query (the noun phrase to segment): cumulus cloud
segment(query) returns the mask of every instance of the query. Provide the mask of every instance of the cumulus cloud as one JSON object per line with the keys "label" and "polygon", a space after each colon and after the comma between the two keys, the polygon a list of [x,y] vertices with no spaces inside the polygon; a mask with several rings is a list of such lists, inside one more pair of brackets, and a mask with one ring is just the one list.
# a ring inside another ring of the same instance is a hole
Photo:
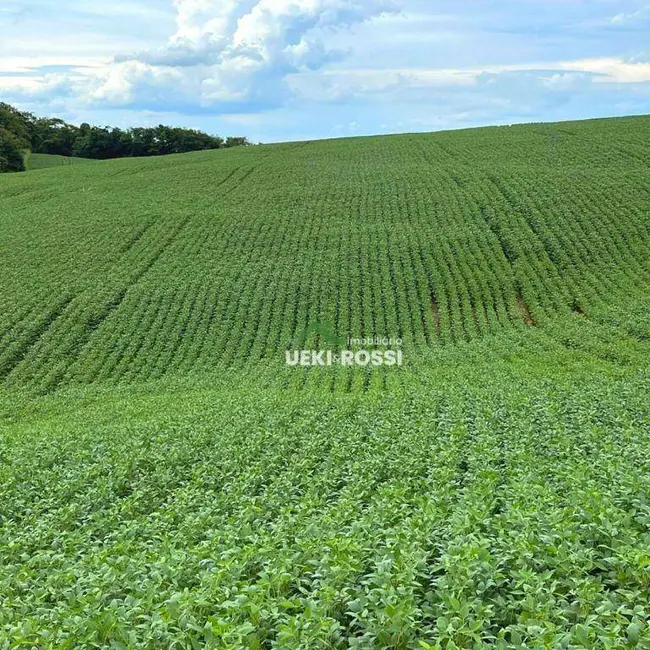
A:
{"label": "cumulus cloud", "polygon": [[[346,52],[328,47],[322,35],[348,28],[395,9],[391,0],[172,0],[176,10],[176,30],[165,44],[155,49],[116,56],[112,62],[84,74],[83,78],[51,78],[36,80],[36,86],[51,89],[54,82],[77,94],[86,102],[119,107],[139,105],[149,108],[161,107],[170,102],[214,108],[224,112],[251,107],[280,105],[287,95],[286,76],[292,73],[319,69],[346,56]],[[31,79],[30,93],[38,92]]]}
{"label": "cumulus cloud", "polygon": [[230,102],[261,101],[277,102],[284,91],[284,78],[291,72],[320,69],[325,65],[344,56],[343,52],[329,49],[317,34],[319,30],[344,28],[365,21],[393,8],[387,0],[260,0],[254,4],[233,0],[218,2],[207,0],[175,0],[178,11],[178,31],[170,40],[169,45],[156,55],[164,60],[179,55],[181,62],[191,53],[204,59],[198,65],[204,67],[200,87],[200,95],[204,103],[226,104]]}
{"label": "cumulus cloud", "polygon": [[[599,2],[554,0],[552,12],[546,0],[528,0],[520,13],[511,1],[487,5],[481,0],[470,0],[461,6],[448,0],[168,0],[167,4],[154,0],[75,0],[77,7],[92,7],[92,16],[83,13],[84,37],[78,37],[79,12],[70,14],[68,28],[46,40],[41,32],[44,12],[35,12],[32,33],[13,35],[12,57],[0,55],[0,95],[41,115],[57,110],[65,117],[100,115],[112,124],[111,115],[146,115],[148,111],[189,117],[191,123],[210,129],[221,120],[249,117],[260,125],[258,139],[267,139],[262,130],[283,120],[300,135],[329,132],[333,124],[360,124],[360,131],[410,128],[406,121],[396,123],[393,118],[412,111],[409,124],[433,128],[518,118],[563,117],[561,110],[583,101],[585,117],[602,97],[601,111],[617,112],[622,98],[637,112],[645,110],[650,89],[650,61],[640,25],[645,17],[642,0],[617,0],[615,7],[623,13],[611,20],[613,0]],[[123,8],[108,32],[95,14],[108,17],[111,4]],[[158,18],[146,20],[136,7],[157,7]],[[530,15],[547,16],[543,29],[530,23]],[[607,43],[595,38],[607,23]],[[12,13],[0,8],[0,23]],[[49,6],[52,0],[33,0]]]}

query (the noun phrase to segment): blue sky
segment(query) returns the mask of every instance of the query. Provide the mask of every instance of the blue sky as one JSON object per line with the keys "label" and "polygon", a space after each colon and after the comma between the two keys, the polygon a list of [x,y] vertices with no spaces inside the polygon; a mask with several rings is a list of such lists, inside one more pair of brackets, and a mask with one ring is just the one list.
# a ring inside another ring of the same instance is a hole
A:
{"label": "blue sky", "polygon": [[163,123],[194,127],[223,135],[240,134],[264,142],[366,134],[424,131],[485,125],[650,113],[650,1],[636,0],[288,0],[0,0],[0,99],[40,115],[58,116],[71,121],[128,127]]}

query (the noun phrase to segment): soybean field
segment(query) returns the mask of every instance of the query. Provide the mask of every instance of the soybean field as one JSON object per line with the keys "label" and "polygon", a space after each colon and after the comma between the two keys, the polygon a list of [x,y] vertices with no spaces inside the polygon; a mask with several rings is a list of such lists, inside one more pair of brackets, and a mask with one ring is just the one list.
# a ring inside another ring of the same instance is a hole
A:
{"label": "soybean field", "polygon": [[[269,145],[158,157],[63,165],[0,177],[0,648],[405,649],[650,648],[650,116]],[[398,341],[403,365],[288,365],[287,350],[317,350],[363,340],[380,349],[382,337]]]}

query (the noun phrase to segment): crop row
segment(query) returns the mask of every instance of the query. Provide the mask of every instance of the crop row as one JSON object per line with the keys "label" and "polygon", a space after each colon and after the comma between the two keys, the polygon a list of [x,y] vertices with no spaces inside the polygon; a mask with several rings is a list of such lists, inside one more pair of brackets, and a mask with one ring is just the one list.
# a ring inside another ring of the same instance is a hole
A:
{"label": "crop row", "polygon": [[[105,183],[86,167],[82,182],[97,184],[94,192],[83,193],[78,207],[61,197],[63,209],[47,222],[48,202],[37,204],[33,216],[24,215],[24,242],[15,227],[7,235],[18,244],[1,270],[7,272],[0,319],[0,376],[13,385],[37,385],[46,391],[70,382],[133,381],[160,375],[277,362],[287,348],[324,347],[320,329],[329,328],[342,339],[383,336],[402,339],[415,358],[425,348],[457,344],[550,323],[573,314],[591,316],[622,296],[642,295],[650,279],[647,215],[650,191],[646,173],[633,156],[622,163],[620,150],[603,135],[593,156],[610,147],[615,162],[575,166],[580,154],[589,157],[587,138],[564,135],[559,142],[541,127],[527,132],[529,157],[509,153],[523,140],[497,130],[469,138],[464,134],[299,144],[237,154],[230,164],[214,165],[208,156],[177,167],[162,160],[155,176],[148,167]],[[384,374],[333,372],[333,385],[385,381]],[[13,270],[32,248],[39,259],[26,279]],[[144,207],[138,174],[147,175],[150,204]],[[178,192],[192,188],[192,201],[183,201]]]}

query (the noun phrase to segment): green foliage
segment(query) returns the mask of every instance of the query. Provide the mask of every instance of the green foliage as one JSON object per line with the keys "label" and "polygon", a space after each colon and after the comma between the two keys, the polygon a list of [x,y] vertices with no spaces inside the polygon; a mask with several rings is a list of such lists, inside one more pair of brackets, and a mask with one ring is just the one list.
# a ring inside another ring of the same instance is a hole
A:
{"label": "green foliage", "polygon": [[23,154],[21,149],[22,143],[10,132],[0,125],[0,173],[22,171],[24,170],[24,163]]}
{"label": "green foliage", "polygon": [[337,335],[333,324],[328,321],[322,322],[316,320],[313,322],[309,323],[301,330],[297,330],[294,334],[291,344],[294,348],[299,347],[303,347],[307,344],[314,343],[321,347],[328,347],[336,349],[343,349],[346,345],[346,341],[344,337]]}
{"label": "green foliage", "polygon": [[[650,648],[650,362],[649,117],[576,123],[279,145],[64,166],[4,177],[0,183],[0,648],[129,648],[478,650]],[[406,365],[401,368],[292,368],[284,363],[286,345],[339,348],[346,338],[401,337]]]}
{"label": "green foliage", "polygon": [[6,103],[0,102],[0,130],[12,134],[15,140],[17,149],[29,148],[31,142],[30,115],[19,111]]}
{"label": "green foliage", "polygon": [[[540,359],[536,379],[503,363],[465,364],[457,375],[446,366],[437,374],[404,377],[402,391],[345,394],[261,390],[243,371],[222,379],[186,380],[124,390],[67,391],[37,400],[8,396],[2,435],[1,589],[0,636],[8,647],[70,648],[91,647],[421,648],[645,648],[650,647],[648,538],[650,473],[647,371],[576,381],[572,373],[545,372]],[[223,386],[234,380],[246,386],[236,391]]]}
{"label": "green foliage", "polygon": [[117,128],[91,126],[85,123],[77,127],[55,118],[37,118],[32,114],[19,111],[6,103],[0,103],[0,171],[19,171],[23,169],[22,164],[16,166],[16,159],[10,157],[7,151],[30,150],[35,153],[77,158],[100,159],[162,155],[195,151],[246,146],[250,144],[245,137],[230,137],[225,139],[196,130],[161,125],[151,128],[136,128],[125,130]]}
{"label": "green foliage", "polygon": [[[420,135],[264,146],[165,157],[86,164],[5,180],[0,191],[0,236],[6,248],[0,258],[0,280],[7,305],[0,314],[0,331],[9,343],[0,349],[0,375],[9,385],[47,391],[61,385],[93,381],[128,382],[173,374],[241,366],[282,366],[286,348],[328,340],[332,348],[349,338],[401,337],[407,362],[464,353],[462,346],[481,341],[503,346],[516,339],[511,355],[533,344],[547,350],[561,349],[616,363],[632,362],[649,335],[640,305],[648,305],[650,247],[647,232],[647,167],[643,164],[650,119],[630,119]],[[387,386],[396,373],[382,369],[360,373],[341,367],[333,372],[297,371],[289,381],[297,386],[324,386],[343,392],[372,385]],[[612,331],[612,308],[622,304],[617,317],[627,321],[635,304],[635,320]]]}

